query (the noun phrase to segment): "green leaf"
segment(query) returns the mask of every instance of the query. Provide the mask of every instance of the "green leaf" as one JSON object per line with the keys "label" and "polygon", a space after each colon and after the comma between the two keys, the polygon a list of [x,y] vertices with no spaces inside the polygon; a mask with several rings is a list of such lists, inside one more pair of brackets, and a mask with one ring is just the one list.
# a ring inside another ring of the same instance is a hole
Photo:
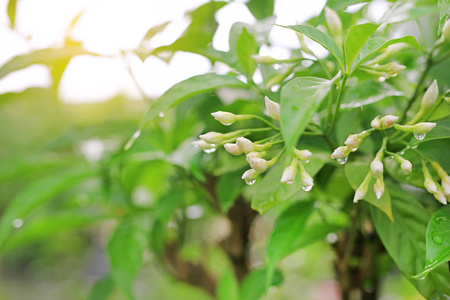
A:
{"label": "green leaf", "polygon": [[0,67],[0,79],[12,72],[23,69],[30,66],[34,64],[42,64],[51,65],[55,62],[70,58],[77,55],[87,55],[85,54],[96,55],[92,53],[85,50],[79,46],[65,46],[67,47],[56,49],[43,49],[34,51],[30,53],[16,56]]}
{"label": "green leaf", "polygon": [[239,296],[240,292],[239,288],[239,284],[233,270],[227,270],[227,271],[223,273],[217,285],[216,291],[216,295],[218,299],[219,300],[239,300]]}
{"label": "green leaf", "polygon": [[423,280],[417,280],[410,277],[419,273],[425,264],[425,253],[426,247],[425,242],[426,230],[429,219],[429,216],[423,206],[410,194],[404,190],[397,184],[392,184],[386,180],[387,187],[390,191],[393,199],[393,215],[395,222],[393,223],[382,213],[375,208],[371,208],[371,213],[375,228],[381,240],[387,251],[398,267],[409,281],[416,287],[425,298],[434,300],[445,299],[444,295],[450,295],[450,274],[445,266],[439,266]]}
{"label": "green leaf", "polygon": [[[359,187],[370,170],[370,162],[364,161],[356,161],[354,162],[350,162],[345,165],[345,173],[348,181],[351,187],[355,190]],[[385,213],[392,221],[394,221],[392,213],[391,203],[391,199],[389,191],[385,186],[385,191],[383,195],[380,199],[377,199],[373,187],[375,183],[376,179],[372,178],[368,188],[368,191],[366,195],[363,200],[366,201],[375,206]]]}
{"label": "green leaf", "polygon": [[97,281],[94,285],[90,293],[89,292],[88,300],[107,300],[111,294],[115,287],[113,277],[109,274]]}
{"label": "green leaf", "polygon": [[355,4],[366,2],[369,2],[366,0],[327,0],[326,5],[327,6],[332,9],[336,11],[341,10],[343,10],[349,6]]}
{"label": "green leaf", "polygon": [[244,182],[241,178],[241,171],[237,172],[233,172],[225,174],[220,176],[217,183],[216,188],[217,195],[219,199],[219,203],[223,211],[227,212],[241,192],[241,191],[244,186]]}
{"label": "green leaf", "polygon": [[149,224],[149,220],[143,217],[135,218],[127,218],[121,221],[115,230],[108,244],[107,249],[108,254],[111,267],[111,273],[115,282],[122,290],[128,299],[135,299],[133,289],[133,283],[140,269],[142,261],[142,255],[148,244]]}
{"label": "green leaf", "polygon": [[357,56],[360,52],[362,48],[366,43],[379,26],[380,25],[369,23],[354,25],[350,27],[349,31],[346,38],[344,47],[345,51],[345,58],[347,70],[350,71],[352,67],[353,63]]}
{"label": "green leaf", "polygon": [[292,150],[292,147],[296,145],[298,140],[302,134],[308,123],[309,123],[319,107],[322,101],[330,90],[333,80],[327,80],[322,78],[310,77],[300,77],[292,80],[284,86],[281,91],[281,99],[280,103],[281,109],[281,130],[285,141],[285,145],[288,152]]}
{"label": "green leaf", "polygon": [[375,54],[391,45],[399,43],[405,43],[412,47],[421,51],[426,51],[417,41],[415,37],[411,36],[406,36],[400,38],[392,39],[387,41],[383,38],[379,37],[372,38],[367,41],[357,55],[353,65],[352,71],[357,69],[361,64],[365,62]]}
{"label": "green leaf", "polygon": [[438,0],[438,3],[437,3],[440,15],[440,19],[438,29],[438,35],[440,36],[442,32],[442,29],[446,21],[449,19],[450,15],[450,0]]}
{"label": "green leaf", "polygon": [[14,248],[22,246],[66,231],[79,229],[84,226],[92,224],[93,222],[102,221],[108,217],[96,213],[81,211],[71,211],[50,215],[45,215],[35,219],[25,222],[24,226],[16,233],[11,236],[7,241],[4,247],[4,251],[7,252]]}
{"label": "green leaf", "polygon": [[249,33],[244,26],[240,35],[237,41],[237,48],[236,52],[239,63],[248,77],[251,79],[255,70],[256,66],[256,62],[250,57],[257,52],[257,45],[254,37]]}
{"label": "green leaf", "polygon": [[[254,270],[249,273],[244,279],[242,283],[241,294],[240,300],[260,300],[264,294],[266,289],[266,282],[265,282],[267,275],[267,269],[260,269],[258,270]],[[283,282],[283,278],[281,273],[275,270],[272,281],[270,285],[274,286],[278,286]]]}
{"label": "green leaf", "polygon": [[246,2],[247,7],[257,20],[262,20],[272,16],[273,14],[274,8],[274,4],[275,0],[250,0],[247,4]]}
{"label": "green leaf", "polygon": [[440,209],[433,215],[428,224],[426,236],[426,261],[424,270],[419,274],[413,277],[419,279],[427,275],[438,266],[446,262],[450,261],[450,206],[445,206]]}
{"label": "green leaf", "polygon": [[57,174],[54,176],[41,179],[30,184],[21,190],[9,203],[1,218],[0,227],[0,247],[1,249],[13,228],[12,222],[16,219],[22,219],[29,213],[37,207],[51,200],[60,193],[69,188],[74,186],[92,175],[90,172],[72,172],[70,173]]}
{"label": "green leaf", "polygon": [[176,84],[169,89],[159,98],[154,102],[145,117],[143,127],[156,117],[159,113],[164,112],[168,109],[181,103],[197,95],[215,90],[215,89],[226,86],[231,87],[237,87],[246,88],[246,84],[232,76],[209,73],[209,74],[200,75],[189,78]]}
{"label": "green leaf", "polygon": [[276,220],[270,237],[268,243],[266,251],[267,259],[267,282],[271,282],[273,273],[278,262],[280,260],[291,253],[292,249],[292,244],[296,239],[296,238],[304,233],[307,222],[314,210],[314,202],[310,201],[305,202],[296,202],[283,211]]}
{"label": "green leaf", "polygon": [[337,43],[328,35],[316,28],[308,25],[303,25],[285,26],[277,25],[282,27],[294,30],[303,34],[321,45],[331,53],[337,60],[341,66],[342,70],[345,70],[344,64],[344,60],[343,55],[341,49]]}
{"label": "green leaf", "polygon": [[9,0],[8,3],[7,8],[7,12],[10,23],[10,27],[13,28],[15,27],[16,12],[16,8],[17,0]]}

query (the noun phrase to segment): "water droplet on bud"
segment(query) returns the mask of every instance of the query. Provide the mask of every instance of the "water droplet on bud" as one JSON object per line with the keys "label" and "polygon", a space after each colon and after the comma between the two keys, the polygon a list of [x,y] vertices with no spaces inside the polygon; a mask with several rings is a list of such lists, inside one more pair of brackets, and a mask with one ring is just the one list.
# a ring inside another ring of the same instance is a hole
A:
{"label": "water droplet on bud", "polygon": [[411,148],[413,149],[417,149],[418,146],[416,145]]}
{"label": "water droplet on bud", "polygon": [[210,149],[205,149],[203,150],[204,152],[210,154],[208,153],[212,153],[216,151],[216,148],[208,148]]}
{"label": "water droplet on bud", "polygon": [[399,155],[403,155],[405,152],[405,151],[403,151],[399,153],[401,154]]}
{"label": "water droplet on bud", "polygon": [[162,118],[166,115],[162,112],[161,112],[157,115],[161,118]]}
{"label": "water droplet on bud", "polygon": [[423,140],[425,138],[426,134],[422,134],[414,133],[415,138],[418,140]]}
{"label": "water droplet on bud", "polygon": [[339,158],[337,160],[338,163],[343,165],[344,164],[348,161],[348,155],[347,157]]}
{"label": "water droplet on bud", "polygon": [[379,82],[383,82],[387,79],[383,76],[380,76],[378,79]]}
{"label": "water droplet on bud", "polygon": [[309,163],[310,162],[309,158],[308,160],[305,160],[305,163]]}
{"label": "water droplet on bud", "polygon": [[12,226],[15,228],[19,228],[23,226],[23,222],[24,223],[22,219],[14,219],[12,222]]}
{"label": "water droplet on bud", "polygon": [[393,159],[394,157],[395,156],[390,156],[390,159]]}
{"label": "water droplet on bud", "polygon": [[306,192],[307,192],[311,191],[313,186],[311,185],[304,185],[306,186],[302,186],[302,189]]}
{"label": "water droplet on bud", "polygon": [[293,181],[291,180],[289,181],[287,181],[286,184],[293,184]]}
{"label": "water droplet on bud", "polygon": [[254,185],[256,181],[257,180],[250,180],[245,182],[247,183],[245,184],[250,185]]}

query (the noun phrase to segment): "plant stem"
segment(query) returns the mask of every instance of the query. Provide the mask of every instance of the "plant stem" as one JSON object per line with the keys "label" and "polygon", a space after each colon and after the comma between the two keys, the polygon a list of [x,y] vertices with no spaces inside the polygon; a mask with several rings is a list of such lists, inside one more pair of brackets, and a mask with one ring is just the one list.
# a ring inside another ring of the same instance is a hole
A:
{"label": "plant stem", "polygon": [[256,115],[247,115],[253,118],[261,121],[273,128],[274,130],[279,131],[280,131],[280,128],[277,127],[270,122],[263,118]]}
{"label": "plant stem", "polygon": [[342,83],[341,83],[337,98],[335,110],[333,115],[331,124],[329,129],[327,133],[327,136],[330,136],[334,129],[339,111],[340,107],[340,103],[342,99],[346,84],[348,77],[346,74],[344,74],[342,79]]}

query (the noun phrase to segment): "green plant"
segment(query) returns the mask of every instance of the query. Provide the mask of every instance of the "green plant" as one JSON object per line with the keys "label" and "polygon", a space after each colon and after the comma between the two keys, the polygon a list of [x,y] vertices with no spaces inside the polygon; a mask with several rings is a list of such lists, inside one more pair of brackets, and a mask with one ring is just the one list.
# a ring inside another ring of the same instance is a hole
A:
{"label": "green plant", "polygon": [[[399,270],[426,299],[446,299],[450,294],[450,274],[446,265],[450,259],[450,208],[441,206],[450,200],[449,154],[450,116],[448,69],[450,48],[449,1],[439,0],[437,6],[431,1],[395,2],[377,24],[364,19],[367,6],[353,13],[343,12],[347,6],[361,1],[329,1],[321,14],[302,25],[280,26],[297,34],[300,48],[290,50],[290,58],[280,59],[259,55],[260,47],[270,45],[268,18],[272,17],[274,1],[252,1],[245,4],[258,20],[255,24],[236,23],[231,27],[228,52],[219,51],[210,46],[217,27],[214,15],[227,2],[209,2],[191,12],[192,22],[180,38],[170,45],[152,49],[141,48],[135,51],[143,59],[149,56],[166,57],[177,51],[191,52],[230,66],[226,75],[210,73],[193,77],[176,84],[152,103],[139,128],[126,143],[97,162],[79,164],[80,159],[73,159],[64,166],[66,170],[31,183],[12,198],[4,209],[0,226],[0,245],[3,253],[29,242],[49,235],[56,226],[61,231],[107,218],[119,221],[106,247],[112,272],[94,288],[93,299],[106,299],[114,284],[130,299],[134,299],[133,284],[141,266],[143,253],[149,248],[174,278],[202,288],[218,299],[261,299],[270,287],[282,284],[283,278],[276,266],[284,257],[336,233],[338,238],[330,244],[335,254],[334,269],[343,299],[377,299],[379,283],[386,271],[378,270],[387,252]],[[77,187],[86,189],[89,194],[100,195],[101,201],[90,203],[96,214],[68,206],[61,208],[69,217],[50,218],[51,214],[36,215],[22,229],[12,233],[14,222],[23,219],[56,196],[70,189],[76,195]],[[85,52],[80,46],[67,45],[61,50],[48,49],[17,57],[0,68],[0,77],[33,63],[47,63],[54,67],[63,60]],[[249,250],[252,243],[250,232],[258,215],[273,211],[275,221],[265,248],[264,268],[252,269]],[[226,232],[209,239],[202,239],[202,226],[220,223]],[[398,36],[394,33],[412,24],[428,23],[431,28],[419,26],[420,41],[413,35]],[[319,58],[308,46],[305,37],[324,47],[329,55]],[[142,203],[133,195],[141,186],[152,194]],[[168,24],[151,29],[144,39],[149,41]],[[127,123],[120,137],[123,142],[133,126]],[[198,210],[206,212],[205,223],[197,224]],[[101,181],[89,186],[93,178]],[[440,21],[433,20],[439,12]]]}

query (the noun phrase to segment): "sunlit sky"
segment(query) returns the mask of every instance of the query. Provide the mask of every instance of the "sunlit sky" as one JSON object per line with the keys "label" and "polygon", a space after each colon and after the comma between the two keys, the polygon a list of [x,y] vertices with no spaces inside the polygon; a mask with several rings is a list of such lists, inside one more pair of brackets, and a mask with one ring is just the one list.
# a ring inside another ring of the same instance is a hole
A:
{"label": "sunlit sky", "polygon": [[[148,97],[157,97],[176,82],[211,70],[211,65],[208,60],[198,55],[181,52],[177,52],[169,64],[155,57],[150,57],[143,63],[133,54],[122,56],[120,51],[135,50],[149,28],[167,21],[174,21],[164,31],[152,40],[152,47],[169,44],[179,37],[189,24],[189,20],[184,18],[184,12],[209,1],[202,0],[20,0],[17,4],[16,30],[10,29],[6,11],[7,0],[0,0],[0,66],[16,55],[36,49],[61,46],[70,23],[78,13],[85,11],[70,34],[73,38],[82,42],[86,49],[109,57],[78,56],[72,59],[60,83],[59,94],[62,100],[69,103],[75,103],[104,101],[118,94],[124,94],[135,99],[142,98],[139,90],[129,74],[127,67],[131,68],[140,87]],[[319,14],[325,4],[326,0],[277,0],[275,5],[276,23],[290,25],[303,22],[313,16]],[[20,91],[32,86],[46,87],[52,84],[48,67],[41,65],[35,65],[23,70],[15,72],[0,80],[0,93],[11,91]],[[213,40],[213,46],[220,50],[228,50],[228,32],[234,22],[239,21],[249,23],[255,22],[254,18],[242,2],[232,2],[217,12],[216,18],[219,23],[219,28]],[[275,47],[263,49],[264,53],[280,58],[287,56],[288,52],[282,49],[297,47],[298,42],[293,32],[280,28],[274,28],[269,36]]]}

